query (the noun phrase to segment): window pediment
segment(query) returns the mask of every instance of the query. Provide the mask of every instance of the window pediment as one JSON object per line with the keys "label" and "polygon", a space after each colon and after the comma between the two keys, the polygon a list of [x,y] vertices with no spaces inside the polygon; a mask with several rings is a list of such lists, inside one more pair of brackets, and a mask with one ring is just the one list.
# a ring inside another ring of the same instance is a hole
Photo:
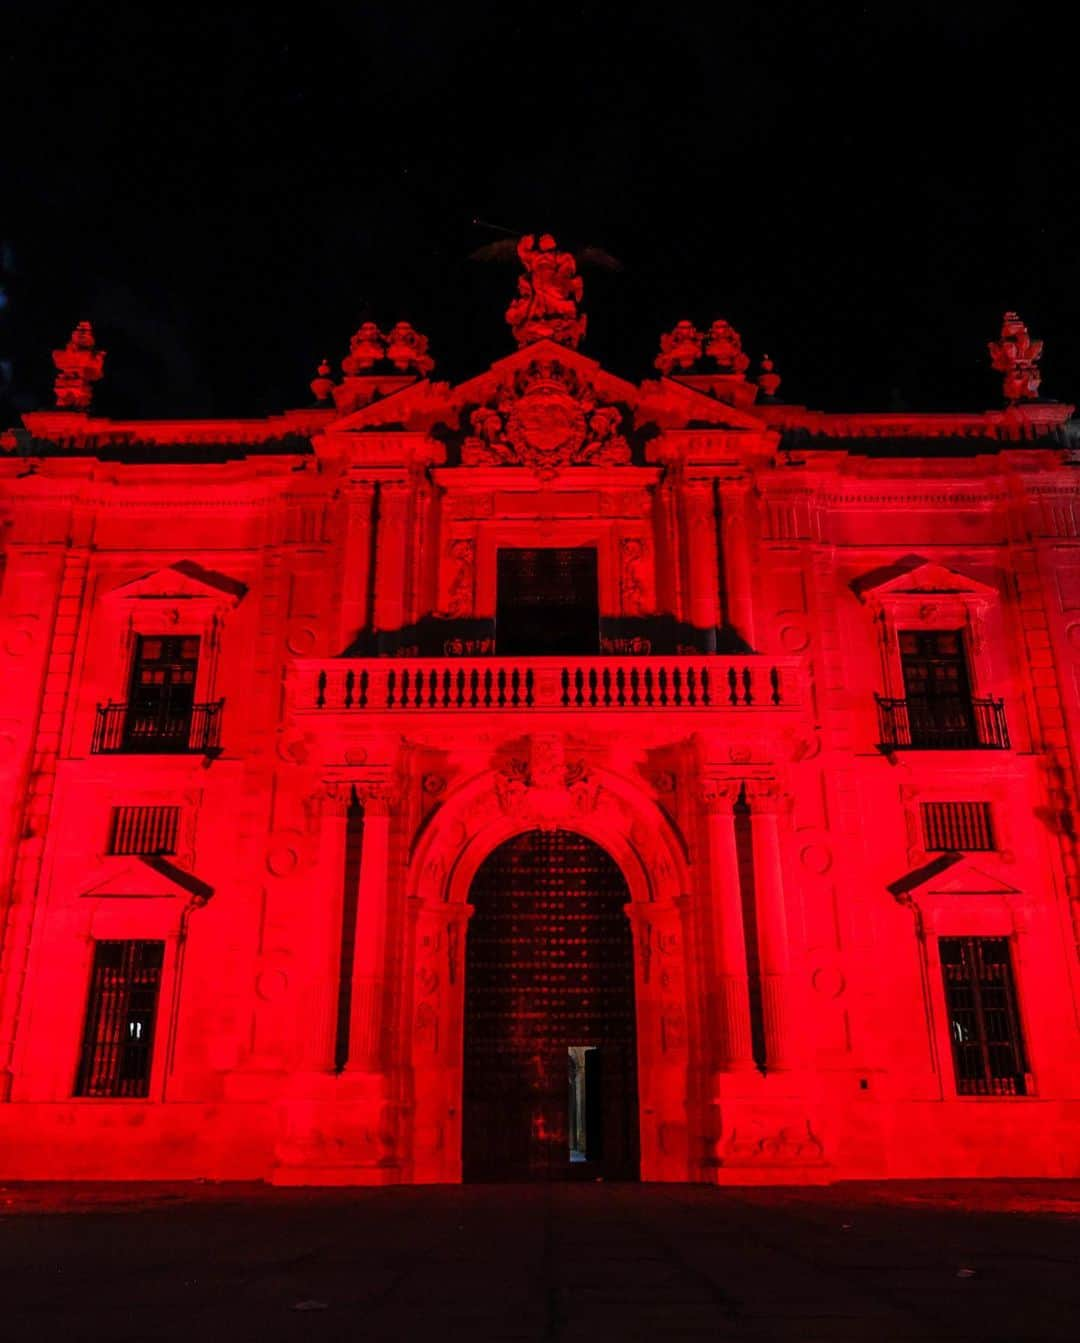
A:
{"label": "window pediment", "polygon": [[862,602],[875,602],[880,605],[890,601],[900,602],[907,598],[920,600],[950,598],[966,601],[985,601],[998,596],[995,588],[955,569],[917,555],[912,555],[870,572],[850,584]]}
{"label": "window pediment", "polygon": [[220,572],[208,569],[191,560],[182,560],[122,584],[105,594],[109,601],[131,601],[211,605],[215,607],[235,607],[247,593],[247,586],[240,581]]}
{"label": "window pediment", "polygon": [[165,859],[154,857],[139,859],[122,867],[82,892],[83,898],[173,898],[194,899],[204,902],[212,896],[213,888],[189,872]]}

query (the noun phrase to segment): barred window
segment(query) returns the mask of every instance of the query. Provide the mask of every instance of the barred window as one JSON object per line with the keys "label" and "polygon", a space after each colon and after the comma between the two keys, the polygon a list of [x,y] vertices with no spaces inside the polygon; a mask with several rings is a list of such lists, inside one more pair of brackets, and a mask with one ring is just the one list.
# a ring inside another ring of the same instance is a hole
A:
{"label": "barred window", "polygon": [[996,846],[993,832],[991,803],[983,801],[941,801],[921,803],[921,808],[925,845],[927,851],[974,851],[993,850]]}
{"label": "barred window", "polygon": [[176,851],[181,807],[177,806],[120,806],[113,808],[107,850],[108,854],[170,854]]}
{"label": "barred window", "polygon": [[145,1097],[149,1091],[152,1046],[164,952],[163,941],[130,941],[110,940],[96,942],[88,997],[81,1057],[75,1095],[93,1097]]}
{"label": "barred window", "polygon": [[958,1094],[967,1095],[1024,1095],[1026,1090],[1026,1064],[1013,978],[1009,942],[1006,938],[941,938],[939,944]]}

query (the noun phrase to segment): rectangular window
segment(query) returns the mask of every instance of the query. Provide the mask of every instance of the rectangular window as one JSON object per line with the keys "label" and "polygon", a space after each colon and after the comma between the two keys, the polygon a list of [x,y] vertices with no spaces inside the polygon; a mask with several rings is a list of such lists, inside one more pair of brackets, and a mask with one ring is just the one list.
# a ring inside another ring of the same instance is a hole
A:
{"label": "rectangular window", "polygon": [[120,806],[113,808],[107,852],[114,855],[129,854],[175,854],[181,810],[179,806]]}
{"label": "rectangular window", "polygon": [[910,630],[899,632],[901,663],[912,746],[963,747],[977,745],[972,699],[962,631]]}
{"label": "rectangular window", "polygon": [[497,553],[496,652],[501,656],[579,654],[599,654],[599,612],[597,550],[590,547],[574,548],[500,548]]}
{"label": "rectangular window", "polygon": [[941,801],[921,803],[921,809],[925,846],[928,851],[989,851],[995,848],[990,803],[981,801]]}
{"label": "rectangular window", "polygon": [[96,942],[88,997],[81,1059],[75,1092],[78,1097],[145,1097],[149,1090],[152,1046],[164,953],[164,941],[108,941]]}
{"label": "rectangular window", "polygon": [[132,672],[128,711],[125,724],[125,741],[129,750],[149,743],[161,748],[187,749],[190,736],[200,644],[199,636],[138,636]]}
{"label": "rectangular window", "polygon": [[1005,938],[941,938],[939,944],[950,1033],[958,1092],[963,1095],[1020,1096],[1026,1092],[1026,1066],[1012,972],[1009,941]]}

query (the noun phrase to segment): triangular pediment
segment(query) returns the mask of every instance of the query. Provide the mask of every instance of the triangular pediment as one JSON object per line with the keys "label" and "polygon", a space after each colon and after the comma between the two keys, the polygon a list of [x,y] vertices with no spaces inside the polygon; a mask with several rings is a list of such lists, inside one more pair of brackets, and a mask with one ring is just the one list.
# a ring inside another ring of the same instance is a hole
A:
{"label": "triangular pediment", "polygon": [[189,601],[198,599],[237,604],[247,592],[246,584],[219,572],[208,569],[191,560],[184,560],[150,572],[112,589],[107,595],[111,599]]}
{"label": "triangular pediment", "polygon": [[989,597],[997,595],[993,587],[954,568],[918,555],[909,555],[891,564],[869,572],[853,582],[850,586],[863,601],[871,597],[880,599],[891,596],[934,596]]}
{"label": "triangular pediment", "polygon": [[970,894],[995,895],[1013,895],[1018,894],[1017,888],[978,867],[970,862],[962,859],[955,866],[929,882],[925,888],[930,893],[951,895]]}
{"label": "triangular pediment", "polygon": [[890,884],[888,890],[899,898],[909,898],[915,894],[954,895],[1019,895],[1017,888],[981,868],[957,853],[946,853],[939,855]]}
{"label": "triangular pediment", "polygon": [[99,880],[82,893],[85,898],[176,898],[207,900],[213,895],[213,888],[190,873],[163,857],[140,858]]}

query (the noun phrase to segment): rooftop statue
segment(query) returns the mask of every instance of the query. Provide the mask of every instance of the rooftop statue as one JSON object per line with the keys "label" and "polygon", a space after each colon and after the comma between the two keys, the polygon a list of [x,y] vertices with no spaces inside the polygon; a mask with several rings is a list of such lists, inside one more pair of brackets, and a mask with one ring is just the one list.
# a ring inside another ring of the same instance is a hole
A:
{"label": "rooftop statue", "polygon": [[678,322],[670,333],[663,333],[660,338],[661,352],[655,360],[655,366],[667,375],[678,371],[687,372],[702,359],[704,337],[687,318]]}
{"label": "rooftop statue", "polygon": [[585,332],[586,317],[576,309],[583,297],[583,282],[577,274],[576,262],[570,253],[558,250],[554,236],[544,233],[537,242],[534,234],[525,235],[517,245],[517,253],[527,272],[518,279],[518,296],[507,309],[506,316],[519,347],[547,338],[576,349]]}
{"label": "rooftop statue", "polygon": [[1037,365],[1042,353],[1043,341],[1031,339],[1026,326],[1015,312],[1005,312],[999,341],[987,343],[993,368],[1004,375],[1003,386],[1005,398],[1011,403],[1023,400],[1037,400],[1041,378]]}
{"label": "rooftop statue", "polygon": [[92,326],[87,320],[78,323],[64,349],[53,352],[53,362],[58,371],[54,386],[58,410],[88,411],[92,400],[93,384],[101,379],[106,352],[96,348]]}

